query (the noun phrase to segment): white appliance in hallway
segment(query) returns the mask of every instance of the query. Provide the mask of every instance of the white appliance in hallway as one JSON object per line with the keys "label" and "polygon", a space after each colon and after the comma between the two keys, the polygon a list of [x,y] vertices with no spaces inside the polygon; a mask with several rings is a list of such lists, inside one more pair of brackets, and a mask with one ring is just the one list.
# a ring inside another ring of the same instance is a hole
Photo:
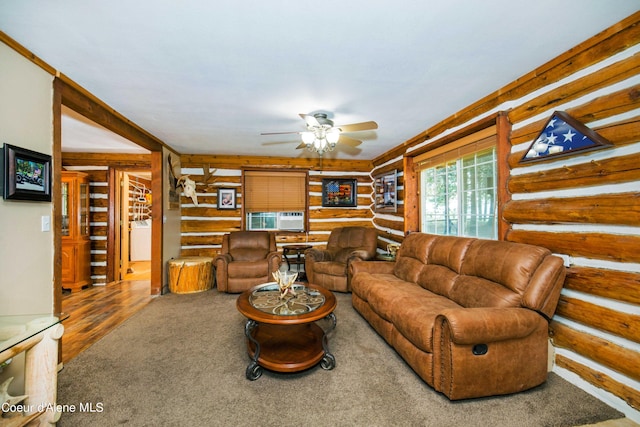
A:
{"label": "white appliance in hallway", "polygon": [[131,229],[130,236],[130,261],[147,261],[151,260],[151,222],[150,218],[145,220],[141,220],[131,221],[130,225]]}

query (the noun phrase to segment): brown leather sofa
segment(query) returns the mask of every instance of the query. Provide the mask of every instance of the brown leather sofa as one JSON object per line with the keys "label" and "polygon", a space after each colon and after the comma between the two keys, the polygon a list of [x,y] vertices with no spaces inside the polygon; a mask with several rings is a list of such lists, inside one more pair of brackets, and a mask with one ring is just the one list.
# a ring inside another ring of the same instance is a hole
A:
{"label": "brown leather sofa", "polygon": [[403,358],[426,383],[452,400],[514,393],[537,386],[546,381],[548,360],[548,320],[553,316],[565,278],[565,270],[562,259],[553,255],[546,248],[507,242],[413,233],[405,238],[394,261],[352,262],[351,267],[352,305]]}
{"label": "brown leather sofa", "polygon": [[375,258],[377,245],[377,232],[376,228],[355,226],[353,227],[339,227],[332,230],[325,249],[313,248],[305,250],[305,270],[309,283],[321,286],[332,291],[349,292],[350,288],[349,264],[356,260],[369,260]]}
{"label": "brown leather sofa", "polygon": [[275,234],[265,231],[239,231],[223,235],[221,253],[213,260],[216,271],[216,280],[218,291],[232,293],[240,293],[256,285],[273,281],[272,273],[278,270],[282,260],[281,255],[277,252]]}

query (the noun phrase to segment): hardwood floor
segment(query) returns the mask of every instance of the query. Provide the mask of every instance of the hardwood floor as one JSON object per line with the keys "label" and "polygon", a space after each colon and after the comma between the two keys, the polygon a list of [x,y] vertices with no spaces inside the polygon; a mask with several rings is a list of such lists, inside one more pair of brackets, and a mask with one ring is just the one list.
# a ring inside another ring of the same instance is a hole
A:
{"label": "hardwood floor", "polygon": [[65,330],[62,340],[61,363],[66,363],[93,344],[150,302],[154,298],[150,294],[150,280],[126,280],[102,286],[91,286],[77,292],[63,294],[62,305],[62,312],[69,314],[69,318],[63,323]]}

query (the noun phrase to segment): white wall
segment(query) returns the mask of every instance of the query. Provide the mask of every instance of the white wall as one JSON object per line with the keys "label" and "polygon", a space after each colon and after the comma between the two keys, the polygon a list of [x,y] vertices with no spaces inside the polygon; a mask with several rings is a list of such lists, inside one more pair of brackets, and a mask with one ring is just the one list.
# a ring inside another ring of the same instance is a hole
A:
{"label": "white wall", "polygon": [[[0,198],[0,315],[53,313],[53,231],[41,232],[41,216],[49,216],[53,223],[53,202],[10,201]],[[6,143],[46,154],[52,155],[53,139],[52,101],[53,97],[52,76],[4,44],[0,42],[0,143]]]}
{"label": "white wall", "polygon": [[[168,162],[168,156],[171,155],[173,161],[181,159],[179,155],[164,147],[163,152],[163,245],[163,276],[162,274],[164,294],[168,288],[168,283],[167,262],[174,258],[179,258],[181,253],[181,246],[180,242],[181,238],[181,208],[169,210],[169,187],[168,185],[169,179],[167,166]],[[178,161],[177,171],[181,169]]]}

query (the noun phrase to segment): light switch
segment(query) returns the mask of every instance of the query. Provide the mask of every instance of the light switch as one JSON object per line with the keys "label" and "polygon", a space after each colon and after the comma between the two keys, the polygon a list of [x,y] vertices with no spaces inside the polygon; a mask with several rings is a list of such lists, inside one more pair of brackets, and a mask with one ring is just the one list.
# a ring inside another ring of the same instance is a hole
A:
{"label": "light switch", "polygon": [[41,230],[42,232],[46,232],[50,231],[51,224],[50,223],[50,216],[42,216],[41,219]]}

